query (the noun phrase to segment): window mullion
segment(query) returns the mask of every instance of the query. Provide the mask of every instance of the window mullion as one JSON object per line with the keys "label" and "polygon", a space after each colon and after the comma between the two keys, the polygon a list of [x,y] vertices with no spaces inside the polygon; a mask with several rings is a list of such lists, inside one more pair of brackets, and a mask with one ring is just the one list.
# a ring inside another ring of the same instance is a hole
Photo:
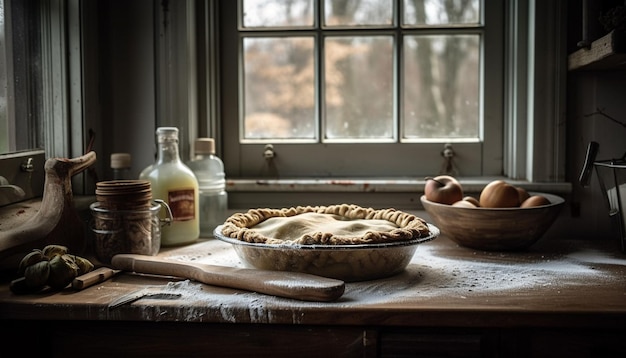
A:
{"label": "window mullion", "polygon": [[326,105],[324,100],[326,83],[324,75],[324,68],[325,64],[324,57],[324,45],[326,38],[318,26],[316,33],[314,42],[315,46],[315,94],[315,117],[317,118],[316,129],[317,143],[324,143],[324,135],[326,128]]}

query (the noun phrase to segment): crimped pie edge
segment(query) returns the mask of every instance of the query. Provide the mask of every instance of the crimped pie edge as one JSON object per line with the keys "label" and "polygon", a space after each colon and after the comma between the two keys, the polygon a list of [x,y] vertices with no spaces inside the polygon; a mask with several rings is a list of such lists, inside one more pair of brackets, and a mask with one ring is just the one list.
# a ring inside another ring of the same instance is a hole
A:
{"label": "crimped pie edge", "polygon": [[[393,208],[381,209],[366,208],[353,204],[340,204],[327,206],[300,206],[277,209],[267,208],[251,209],[244,213],[235,213],[228,218],[222,226],[222,234],[227,237],[251,243],[276,244],[284,244],[289,243],[303,245],[346,245],[375,244],[404,241],[428,236],[430,232],[425,220],[414,215]],[[339,215],[351,219],[371,219],[386,220],[395,224],[398,228],[387,232],[371,231],[362,236],[349,237],[335,235],[331,233],[317,232],[310,235],[306,235],[296,240],[285,241],[279,238],[267,237],[255,231],[254,226],[272,217],[291,217],[305,213],[315,213]]]}

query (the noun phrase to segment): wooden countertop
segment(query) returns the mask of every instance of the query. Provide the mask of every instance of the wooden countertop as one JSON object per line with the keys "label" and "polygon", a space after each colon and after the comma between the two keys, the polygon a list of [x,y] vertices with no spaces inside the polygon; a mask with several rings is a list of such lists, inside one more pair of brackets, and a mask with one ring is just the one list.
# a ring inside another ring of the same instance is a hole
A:
{"label": "wooden countertop", "polygon": [[[406,326],[415,327],[549,327],[626,328],[626,256],[602,242],[546,240],[521,253],[485,252],[459,247],[443,235],[433,241],[420,245],[405,272],[390,278],[346,284],[346,291],[338,301],[325,303],[301,301],[206,285],[179,278],[122,273],[109,280],[81,291],[68,288],[60,292],[31,295],[13,295],[4,281],[0,286],[0,319],[132,321],[160,321],[226,323],[260,323],[281,324]],[[204,239],[192,245],[162,251],[159,255],[174,260],[185,260],[229,266],[243,266],[230,245],[214,239]],[[179,293],[181,297],[174,299],[145,298],[114,308],[108,306],[116,299],[147,287],[155,288],[157,292]]]}

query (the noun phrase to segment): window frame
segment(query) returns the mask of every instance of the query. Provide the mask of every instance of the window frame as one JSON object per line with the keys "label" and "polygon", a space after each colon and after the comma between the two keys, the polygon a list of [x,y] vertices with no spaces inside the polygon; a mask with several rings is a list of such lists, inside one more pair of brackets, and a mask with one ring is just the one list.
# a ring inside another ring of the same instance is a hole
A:
{"label": "window frame", "polygon": [[[481,148],[481,154],[492,157],[494,165],[486,162],[479,175],[460,175],[467,177],[502,177],[529,182],[562,183],[564,179],[565,138],[564,113],[564,85],[566,69],[563,65],[566,59],[565,44],[565,10],[567,5],[566,1],[540,2],[533,0],[512,0],[506,2],[504,10],[505,48],[503,61],[505,78],[501,90],[503,94],[502,108],[492,113],[485,113],[486,117],[505,116],[500,125],[485,127],[486,131],[502,131],[502,138]],[[247,149],[234,149],[227,144],[222,147],[228,175],[234,179],[261,178],[254,172],[243,172],[237,167],[242,163],[258,173],[263,164],[264,145],[247,145]],[[233,140],[228,127],[233,125],[232,108],[237,108],[236,97],[221,98],[221,118],[232,118],[221,121],[224,126],[222,140],[228,144]],[[429,173],[439,170],[439,163],[435,158],[440,158],[444,142],[439,142],[432,149],[415,150],[419,157],[429,157],[435,165],[424,168]],[[374,158],[389,150],[382,145],[376,151],[366,152],[363,157]],[[469,151],[463,144],[452,142],[455,152],[464,154]],[[233,93],[228,88],[237,84],[233,81],[222,81],[223,93]],[[297,179],[297,173],[281,173],[277,176],[264,179],[290,179],[291,174]],[[380,177],[398,177],[397,172],[381,170]],[[287,146],[276,153],[275,161],[279,160],[281,152],[292,152],[295,148]],[[236,41],[219,48],[221,52],[232,51]],[[328,173],[320,172],[309,177],[326,178]],[[334,156],[321,156],[318,160],[326,165],[325,161]],[[352,177],[365,177],[357,171],[350,171]],[[272,171],[269,165],[262,169]],[[219,6],[235,6],[227,3]],[[245,162],[251,157],[254,162]],[[486,81],[484,85],[493,85]]]}
{"label": "window frame", "polygon": [[[238,115],[243,112],[238,99],[241,94],[231,87],[235,82],[229,79],[237,77],[240,85],[243,77],[238,74],[238,62],[229,60],[238,51],[232,44],[241,44],[237,36],[225,38],[226,47],[220,47],[221,61],[223,65],[222,80],[221,116],[223,125],[224,157],[227,175],[232,178],[246,178],[261,177],[267,179],[288,178],[397,177],[411,177],[429,175],[439,172],[444,162],[442,153],[446,144],[451,142],[457,156],[455,162],[460,173],[466,176],[502,175],[502,161],[503,153],[501,135],[502,125],[499,119],[503,111],[502,101],[491,99],[502,94],[503,79],[491,76],[484,80],[480,90],[484,92],[482,110],[486,122],[480,129],[479,140],[438,139],[417,141],[399,141],[392,143],[380,143],[357,144],[359,150],[354,150],[354,143],[285,143],[280,140],[269,140],[263,143],[244,141],[239,145],[232,145],[239,141],[240,132]],[[481,67],[488,61],[488,68],[499,68],[503,62],[502,55],[497,53],[496,46],[503,42],[502,31],[485,31],[485,41],[495,45],[481,50]],[[227,22],[240,25],[235,17],[237,2],[220,3],[220,17],[223,24]],[[275,156],[270,164],[264,159],[263,153],[267,144],[274,146]],[[501,17],[491,14],[483,26],[487,29],[491,26],[500,26]],[[421,31],[435,33],[446,32],[437,27],[420,30],[412,28],[403,30],[407,32]],[[396,96],[402,97],[401,84],[396,84]],[[493,104],[489,106],[483,105],[487,97]],[[497,14],[501,2],[494,1]],[[331,32],[340,33],[350,30],[338,29]],[[312,149],[316,152],[317,158],[310,157]],[[483,160],[487,152],[489,161]],[[222,35],[227,31],[221,26]],[[378,163],[376,168],[372,167],[373,162]],[[243,61],[240,55],[237,61]]]}
{"label": "window frame", "polygon": [[[4,158],[10,159],[17,156],[43,152],[44,160],[51,157],[72,158],[83,155],[87,145],[83,101],[83,51],[82,4],[80,0],[40,0],[25,3],[29,9],[13,9],[5,3],[5,10],[10,12],[7,16],[21,16],[20,21],[28,23],[24,33],[25,38],[23,46],[35,48],[26,48],[20,54],[10,50],[6,61],[24,63],[25,67],[17,70],[12,64],[7,66],[9,81],[15,81],[8,83],[9,101],[8,108],[11,138],[8,153],[2,153]],[[92,192],[93,184],[89,185],[83,174],[72,176],[73,193],[80,194]],[[15,94],[16,72],[22,77],[21,81],[23,97]],[[33,182],[42,182],[44,174],[43,167],[33,172]],[[11,166],[9,176],[19,176],[20,168]],[[10,42],[7,47],[15,49]],[[12,28],[16,25],[9,23]]]}

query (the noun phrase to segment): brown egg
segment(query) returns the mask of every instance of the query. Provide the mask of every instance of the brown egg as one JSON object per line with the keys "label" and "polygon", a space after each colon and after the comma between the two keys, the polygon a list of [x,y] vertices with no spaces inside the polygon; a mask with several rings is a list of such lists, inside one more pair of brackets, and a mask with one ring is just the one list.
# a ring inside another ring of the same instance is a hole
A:
{"label": "brown egg", "polygon": [[474,205],[476,207],[480,207],[480,205],[479,200],[474,197],[470,196],[466,196],[461,200],[466,201],[467,201]]}
{"label": "brown egg", "polygon": [[518,187],[517,186],[515,187],[519,195],[519,202],[522,203],[531,196],[529,194],[524,188]]}
{"label": "brown egg", "polygon": [[520,206],[522,208],[534,207],[538,206],[549,205],[550,201],[546,198],[544,196],[538,195],[535,195],[531,196],[523,202]]}
{"label": "brown egg", "polygon": [[459,207],[472,208],[476,208],[476,207],[472,202],[465,200],[459,200],[452,204],[452,206]]}
{"label": "brown egg", "polygon": [[502,180],[494,180],[485,186],[481,192],[479,199],[480,205],[481,207],[490,208],[519,207],[520,204],[518,192],[514,186]]}

